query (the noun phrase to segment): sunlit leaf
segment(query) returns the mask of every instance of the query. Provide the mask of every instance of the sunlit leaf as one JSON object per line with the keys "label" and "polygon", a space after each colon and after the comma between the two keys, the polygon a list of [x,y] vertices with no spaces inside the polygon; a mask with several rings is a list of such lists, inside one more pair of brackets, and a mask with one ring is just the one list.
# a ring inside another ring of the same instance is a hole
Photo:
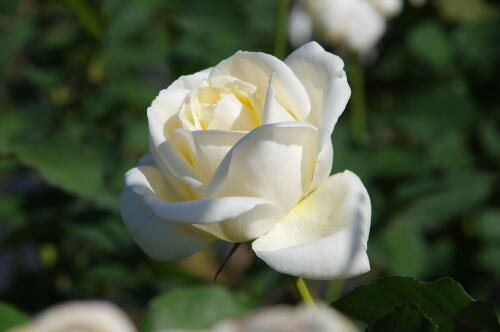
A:
{"label": "sunlit leaf", "polygon": [[20,144],[16,144],[13,149],[18,158],[24,163],[38,170],[47,181],[68,191],[80,194],[86,197],[96,197],[101,193],[102,187],[102,170],[98,161],[94,154],[83,145],[64,135],[55,135],[47,139],[40,141]]}
{"label": "sunlit leaf", "polygon": [[167,291],[155,298],[150,304],[141,331],[144,332],[152,332],[169,329],[186,329],[205,328],[210,326],[216,322],[223,319],[240,315],[254,307],[254,303],[245,297],[218,286],[186,286]]}
{"label": "sunlit leaf", "polygon": [[28,320],[28,316],[17,309],[5,303],[0,302],[0,331],[5,331],[10,328],[17,326],[24,323]]}

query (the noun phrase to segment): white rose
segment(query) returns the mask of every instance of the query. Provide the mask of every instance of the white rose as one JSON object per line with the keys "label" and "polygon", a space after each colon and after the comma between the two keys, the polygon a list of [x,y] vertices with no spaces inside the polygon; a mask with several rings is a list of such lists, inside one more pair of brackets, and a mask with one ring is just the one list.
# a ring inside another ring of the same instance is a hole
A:
{"label": "white rose", "polygon": [[402,9],[403,5],[403,1],[401,0],[371,0],[372,2],[375,6],[384,16],[388,17],[392,17],[400,13]]}
{"label": "white rose", "polygon": [[301,44],[311,39],[314,28],[320,38],[333,45],[342,46],[363,55],[373,50],[378,42],[384,35],[386,28],[386,18],[398,14],[402,8],[402,0],[303,0],[291,9],[289,24],[289,33],[291,42],[295,45]]}
{"label": "white rose", "polygon": [[35,317],[33,321],[25,325],[10,330],[7,332],[74,332],[78,331],[93,332],[136,332],[136,329],[126,315],[117,307],[113,304],[101,301],[75,301],[57,305],[50,308]]}
{"label": "white rose", "polygon": [[[296,307],[288,306],[277,306],[257,310],[242,318],[223,321],[219,323],[211,329],[200,330],[190,332],[287,332],[296,331],[319,332],[359,332],[360,330],[347,318],[335,310],[323,304],[319,304],[315,306],[301,305]],[[188,332],[185,330],[167,330],[161,332]]]}
{"label": "white rose", "polygon": [[147,111],[150,135],[150,155],[146,155],[137,166],[126,173],[126,187],[121,196],[121,212],[129,231],[143,250],[157,260],[171,260],[191,254],[218,239],[234,242],[253,241],[252,247],[256,254],[274,269],[287,274],[322,279],[349,277],[370,271],[366,250],[370,224],[371,206],[366,190],[358,177],[349,170],[329,177],[332,165],[333,150],[330,137],[334,126],[348,102],[350,90],[340,58],[323,50],[317,43],[309,43],[298,49],[283,62],[267,53],[239,52],[212,68],[180,78],[159,94]]}

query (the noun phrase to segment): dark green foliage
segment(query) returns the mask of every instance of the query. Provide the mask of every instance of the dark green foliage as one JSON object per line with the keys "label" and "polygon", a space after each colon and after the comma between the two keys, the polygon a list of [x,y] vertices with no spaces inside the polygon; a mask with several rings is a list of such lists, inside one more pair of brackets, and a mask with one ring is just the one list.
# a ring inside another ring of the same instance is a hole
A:
{"label": "dark green foliage", "polygon": [[372,285],[359,287],[332,304],[334,307],[348,315],[370,324],[368,331],[440,331],[444,332],[465,331],[499,331],[500,327],[496,319],[492,306],[484,303],[474,301],[458,283],[448,278],[444,278],[431,283],[423,283],[411,278],[395,277],[388,277]]}
{"label": "dark green foliage", "polygon": [[[35,313],[51,304],[71,299],[104,298],[119,304],[142,320],[148,302],[158,293],[190,282],[211,281],[223,254],[209,256],[190,264],[161,263],[146,257],[134,243],[120,219],[117,200],[123,185],[123,174],[147,151],[148,131],[145,111],[155,96],[179,76],[213,66],[239,49],[271,53],[274,48],[275,2],[267,0],[150,0],[86,0],[30,1],[0,0],[0,298],[29,313]],[[363,144],[356,144],[350,131],[350,104],[338,122],[333,135],[335,172],[349,169],[357,173],[368,188],[374,209],[368,252],[373,270],[367,279],[396,274],[430,280],[446,275],[460,281],[474,297],[494,304],[497,313],[500,307],[500,15],[500,6],[496,0],[435,0],[418,9],[406,4],[402,14],[388,22],[387,33],[379,44],[377,55],[365,62],[364,73],[368,131]],[[226,267],[219,281],[249,292],[262,304],[295,302],[296,298],[285,277],[273,271],[247,253],[245,264]],[[398,300],[373,318],[377,320],[371,331],[390,331],[410,320],[414,331],[426,331],[442,327],[414,302]],[[470,321],[488,322],[491,308],[474,301],[467,307],[453,308]],[[220,288],[205,290],[207,299],[220,296],[228,303],[235,303],[235,311],[216,312],[209,320],[242,312],[238,295],[230,295]],[[362,279],[345,283],[348,288],[366,281]],[[348,66],[352,60],[349,54],[340,54]],[[152,312],[147,314],[149,324],[153,324]],[[322,44],[336,54],[339,50]]]}

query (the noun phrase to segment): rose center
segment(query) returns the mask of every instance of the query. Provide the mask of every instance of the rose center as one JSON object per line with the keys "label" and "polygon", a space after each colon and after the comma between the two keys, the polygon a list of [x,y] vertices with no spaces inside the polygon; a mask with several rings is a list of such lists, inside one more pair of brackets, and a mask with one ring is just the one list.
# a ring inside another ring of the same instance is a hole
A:
{"label": "rose center", "polygon": [[260,125],[262,116],[263,98],[257,93],[258,89],[253,85],[231,77],[220,77],[211,78],[204,80],[194,89],[189,93],[184,102],[179,113],[179,119],[183,127],[190,130],[199,130],[214,129],[225,130],[248,131]]}

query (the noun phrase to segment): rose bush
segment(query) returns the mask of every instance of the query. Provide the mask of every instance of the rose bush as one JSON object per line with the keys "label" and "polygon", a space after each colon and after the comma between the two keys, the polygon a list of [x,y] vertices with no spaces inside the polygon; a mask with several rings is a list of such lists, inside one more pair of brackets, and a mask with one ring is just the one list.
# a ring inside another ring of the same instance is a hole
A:
{"label": "rose bush", "polygon": [[159,94],[147,111],[149,126],[150,153],[142,158],[136,167],[125,173],[126,186],[121,196],[121,212],[126,225],[139,246],[152,257],[159,260],[171,260],[192,254],[217,239],[233,242],[251,242],[256,254],[274,269],[287,274],[319,279],[345,278],[367,272],[369,267],[366,249],[370,225],[371,209],[369,197],[360,179],[349,170],[330,176],[333,156],[331,133],[351,94],[341,58],[327,52],[314,42],[300,47],[283,62],[267,53],[239,52],[215,66],[192,75],[182,76]]}

